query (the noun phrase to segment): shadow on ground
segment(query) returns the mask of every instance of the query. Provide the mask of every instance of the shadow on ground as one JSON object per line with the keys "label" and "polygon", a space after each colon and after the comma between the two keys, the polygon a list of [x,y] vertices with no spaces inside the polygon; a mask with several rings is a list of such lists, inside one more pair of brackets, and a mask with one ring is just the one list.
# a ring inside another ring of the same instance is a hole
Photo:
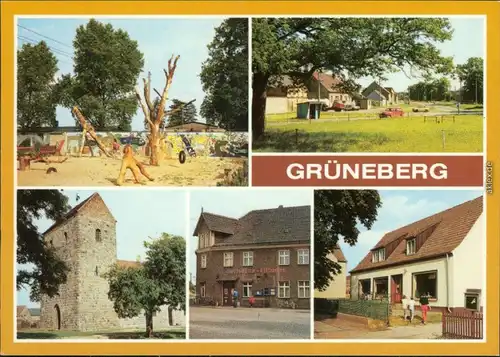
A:
{"label": "shadow on ground", "polygon": [[356,151],[370,151],[374,147],[380,146],[390,141],[389,137],[380,133],[352,132],[312,132],[300,131],[266,130],[262,138],[253,142],[253,150],[264,152],[346,152],[354,146],[360,149]]}
{"label": "shadow on ground", "polygon": [[314,316],[314,321],[323,321],[337,318],[337,314],[336,312],[334,313],[315,313]]}
{"label": "shadow on ground", "polygon": [[[52,339],[75,338],[83,338],[86,336],[92,338],[101,336],[108,339],[118,340],[119,339],[147,339],[145,332],[141,331],[119,332],[84,332],[86,333],[69,331],[53,332],[31,332],[26,331],[22,332],[17,332],[17,339]],[[152,339],[185,339],[186,334],[184,330],[180,330],[178,331],[159,331],[153,333]]]}

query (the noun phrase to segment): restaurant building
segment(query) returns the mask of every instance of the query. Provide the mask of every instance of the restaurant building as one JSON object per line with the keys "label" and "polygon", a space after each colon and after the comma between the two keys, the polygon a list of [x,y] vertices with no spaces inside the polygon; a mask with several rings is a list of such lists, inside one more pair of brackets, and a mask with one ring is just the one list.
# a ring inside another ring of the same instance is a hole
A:
{"label": "restaurant building", "polygon": [[251,211],[239,219],[209,213],[202,211],[193,234],[198,239],[197,260],[196,289],[201,304],[232,306],[232,292],[235,288],[239,294],[241,306],[248,306],[248,300],[252,295],[255,299],[255,307],[272,307],[310,309],[310,266],[311,206],[279,207],[277,208]]}

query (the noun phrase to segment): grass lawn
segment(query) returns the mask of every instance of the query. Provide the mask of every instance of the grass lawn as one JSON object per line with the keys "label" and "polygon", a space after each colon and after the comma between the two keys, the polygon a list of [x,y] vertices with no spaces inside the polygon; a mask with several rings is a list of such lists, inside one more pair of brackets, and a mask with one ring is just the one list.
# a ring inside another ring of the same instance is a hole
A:
{"label": "grass lawn", "polygon": [[[98,338],[117,339],[146,339],[146,334],[144,330],[124,331],[117,330],[103,331],[86,331],[82,332],[78,331],[66,331],[58,330],[60,331],[38,330],[25,330],[17,332],[17,339],[66,339],[77,338],[81,339],[87,337],[90,339]],[[154,333],[152,338],[161,339],[185,339],[185,329],[157,329]]]}
{"label": "grass lawn", "polygon": [[[296,121],[292,123],[267,123],[264,138],[253,144],[253,150],[257,152],[458,152],[483,152],[483,117],[478,115],[455,116],[455,122],[452,116],[446,116],[443,121],[436,122],[435,118],[424,120],[424,116],[377,120],[327,121],[313,120],[310,124],[308,120]],[[445,138],[443,150],[443,130]]]}

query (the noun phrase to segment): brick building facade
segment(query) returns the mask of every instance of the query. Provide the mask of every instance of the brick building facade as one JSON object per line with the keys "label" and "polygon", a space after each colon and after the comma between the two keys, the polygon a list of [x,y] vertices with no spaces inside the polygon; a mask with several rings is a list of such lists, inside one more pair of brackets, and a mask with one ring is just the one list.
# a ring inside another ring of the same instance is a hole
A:
{"label": "brick building facade", "polygon": [[[58,295],[53,297],[43,296],[41,300],[40,326],[47,329],[83,331],[88,331],[130,327],[145,327],[145,318],[141,315],[135,318],[125,319],[120,319],[114,311],[112,302],[108,298],[109,285],[103,274],[114,264],[125,266],[135,265],[140,263],[127,261],[117,260],[116,227],[117,222],[99,194],[95,193],[68,212],[61,220],[50,227],[44,234],[45,241],[56,249],[57,254],[67,265],[69,269],[66,283],[60,286]],[[184,324],[184,313],[164,307],[161,312],[156,314],[154,321],[156,327]]]}
{"label": "brick building facade", "polygon": [[252,211],[238,219],[202,212],[193,235],[198,238],[196,288],[201,304],[232,305],[232,290],[236,289],[239,293],[241,306],[248,306],[248,297],[255,297],[257,306],[270,307],[310,308],[310,212],[310,206],[285,207],[281,206],[277,208]]}

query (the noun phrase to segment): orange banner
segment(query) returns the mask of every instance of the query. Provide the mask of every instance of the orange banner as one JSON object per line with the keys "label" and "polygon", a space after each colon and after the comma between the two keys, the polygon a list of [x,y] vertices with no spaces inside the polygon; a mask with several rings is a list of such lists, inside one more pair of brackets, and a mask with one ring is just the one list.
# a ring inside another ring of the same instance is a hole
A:
{"label": "orange banner", "polygon": [[361,186],[365,187],[390,186],[462,187],[480,187],[484,185],[484,169],[483,155],[466,156],[353,156],[339,155],[317,156],[252,156],[252,186],[310,186],[319,187],[342,186]]}

